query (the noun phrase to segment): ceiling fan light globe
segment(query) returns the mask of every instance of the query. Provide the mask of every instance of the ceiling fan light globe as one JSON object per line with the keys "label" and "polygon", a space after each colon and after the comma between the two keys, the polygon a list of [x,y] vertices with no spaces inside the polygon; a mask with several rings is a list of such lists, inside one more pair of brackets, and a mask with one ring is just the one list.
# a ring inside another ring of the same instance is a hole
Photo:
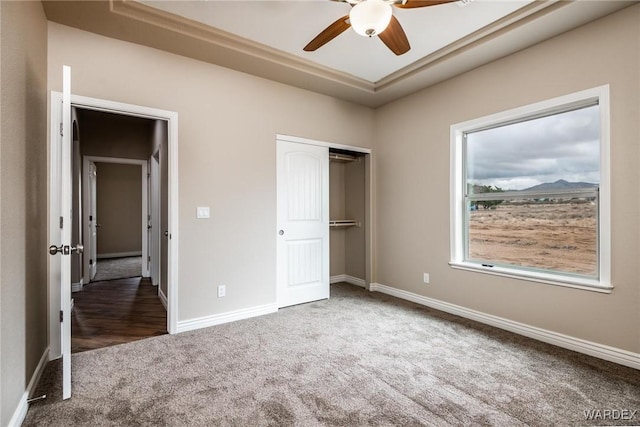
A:
{"label": "ceiling fan light globe", "polygon": [[349,15],[351,25],[356,32],[362,36],[371,37],[379,34],[387,28],[391,19],[392,13],[391,5],[382,0],[363,0],[352,8]]}

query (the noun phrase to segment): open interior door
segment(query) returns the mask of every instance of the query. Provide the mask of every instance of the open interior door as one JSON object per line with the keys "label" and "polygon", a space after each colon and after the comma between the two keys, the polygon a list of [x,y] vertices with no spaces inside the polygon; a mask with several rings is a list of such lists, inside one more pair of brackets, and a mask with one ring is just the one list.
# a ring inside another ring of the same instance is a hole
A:
{"label": "open interior door", "polygon": [[[49,249],[50,254],[58,258],[60,262],[59,276],[60,296],[60,329],[61,351],[63,362],[63,399],[68,399],[71,395],[71,254],[77,251],[82,253],[82,246],[71,247],[72,217],[71,205],[72,195],[71,144],[71,71],[69,66],[63,66],[63,94],[61,106],[61,116],[59,144],[51,149],[52,169],[57,169],[57,173],[52,172],[52,177],[57,181],[51,183],[52,194],[52,198],[57,198],[57,203],[52,205],[52,210],[56,205],[58,212],[52,212],[52,216],[59,213],[60,241],[52,243]],[[58,265],[57,260],[52,264]]]}
{"label": "open interior door", "polygon": [[327,147],[277,140],[277,220],[278,224],[277,267],[278,306],[283,307],[328,298],[330,293],[329,273],[329,155]]}

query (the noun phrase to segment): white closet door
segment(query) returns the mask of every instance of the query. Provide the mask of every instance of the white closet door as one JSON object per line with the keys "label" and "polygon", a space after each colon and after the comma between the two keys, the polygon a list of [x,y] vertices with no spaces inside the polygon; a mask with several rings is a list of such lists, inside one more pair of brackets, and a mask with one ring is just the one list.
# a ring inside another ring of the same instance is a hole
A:
{"label": "white closet door", "polygon": [[324,147],[277,140],[277,221],[278,225],[277,264],[278,306],[283,307],[328,298],[330,293],[329,280],[329,163],[328,148]]}

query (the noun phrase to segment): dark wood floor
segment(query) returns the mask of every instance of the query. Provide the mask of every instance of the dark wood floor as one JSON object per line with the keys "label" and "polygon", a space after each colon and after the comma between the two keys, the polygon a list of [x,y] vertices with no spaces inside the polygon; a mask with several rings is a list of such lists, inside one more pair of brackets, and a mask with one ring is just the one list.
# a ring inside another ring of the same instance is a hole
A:
{"label": "dark wood floor", "polygon": [[166,312],[157,294],[157,287],[153,286],[148,278],[131,278],[91,283],[83,287],[82,291],[73,293],[74,305],[72,316],[72,352],[75,353],[138,340],[149,337],[166,334]]}

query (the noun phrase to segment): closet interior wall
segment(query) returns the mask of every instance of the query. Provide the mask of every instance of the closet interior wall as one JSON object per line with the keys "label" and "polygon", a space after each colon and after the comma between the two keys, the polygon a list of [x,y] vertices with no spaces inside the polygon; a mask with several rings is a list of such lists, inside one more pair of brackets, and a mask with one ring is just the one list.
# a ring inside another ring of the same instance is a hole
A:
{"label": "closet interior wall", "polygon": [[357,225],[330,227],[330,274],[334,282],[336,278],[347,276],[360,282],[364,283],[366,277],[365,244],[365,157],[356,155],[353,161],[336,160],[330,159],[330,220],[354,220]]}

